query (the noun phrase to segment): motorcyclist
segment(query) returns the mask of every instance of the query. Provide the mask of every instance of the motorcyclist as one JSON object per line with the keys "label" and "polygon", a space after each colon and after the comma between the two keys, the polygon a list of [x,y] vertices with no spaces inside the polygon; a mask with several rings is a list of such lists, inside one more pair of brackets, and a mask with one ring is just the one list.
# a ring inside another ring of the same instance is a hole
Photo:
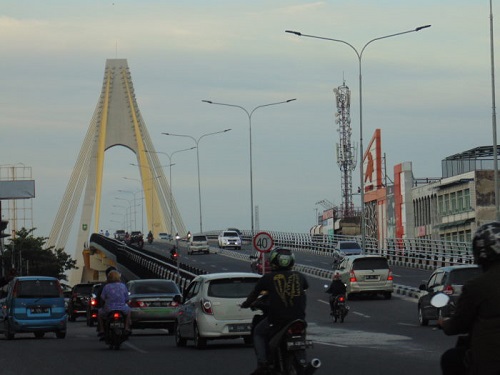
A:
{"label": "motorcyclist", "polygon": [[153,241],[153,234],[151,230],[148,232],[147,238],[150,243]]}
{"label": "motorcyclist", "polygon": [[253,337],[258,366],[252,375],[266,374],[269,372],[268,353],[269,349],[268,344],[270,334],[293,320],[305,318],[306,298],[305,291],[308,287],[308,282],[304,275],[297,271],[292,270],[295,260],[293,253],[287,249],[276,247],[270,252],[270,258],[271,272],[262,276],[257,283],[254,289],[240,307],[245,308],[250,308],[262,292],[267,293],[267,297],[269,305],[268,315],[260,321],[255,328]]}
{"label": "motorcyclist", "polygon": [[113,310],[120,310],[126,315],[125,326],[125,332],[130,335],[131,317],[130,308],[127,303],[129,298],[128,290],[125,284],[121,282],[121,274],[116,270],[111,270],[107,276],[107,283],[102,289],[100,297],[104,304],[99,310],[98,315],[98,335],[102,340],[104,337],[104,318]]}
{"label": "motorcyclist", "polygon": [[340,295],[345,295],[346,293],[346,285],[342,282],[340,274],[341,273],[335,272],[333,276],[332,281],[329,287],[325,292],[330,294],[329,301],[331,309],[331,313],[330,313],[332,316],[335,309],[335,305],[336,297]]}
{"label": "motorcyclist", "polygon": [[177,250],[177,246],[174,245],[171,249],[170,252],[171,258],[174,259],[176,258],[178,254]]}
{"label": "motorcyclist", "polygon": [[500,256],[500,222],[492,222],[478,227],[472,241],[472,246],[474,261],[483,269],[481,275],[465,283],[456,305],[455,313],[449,318],[439,319],[438,323],[447,335],[467,334],[467,339],[458,341],[456,347],[448,350],[441,356],[441,367],[443,375],[454,374],[475,374],[487,375],[500,374]]}

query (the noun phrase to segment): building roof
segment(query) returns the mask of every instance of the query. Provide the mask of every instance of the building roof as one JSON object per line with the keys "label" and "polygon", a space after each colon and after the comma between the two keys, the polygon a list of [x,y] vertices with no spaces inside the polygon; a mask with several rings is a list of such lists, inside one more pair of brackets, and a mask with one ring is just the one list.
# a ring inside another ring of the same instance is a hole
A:
{"label": "building roof", "polygon": [[[482,146],[478,147],[459,153],[447,157],[443,160],[453,160],[472,159],[476,159],[489,157],[493,157],[493,145],[489,146]],[[497,155],[500,154],[500,146],[497,146]]]}

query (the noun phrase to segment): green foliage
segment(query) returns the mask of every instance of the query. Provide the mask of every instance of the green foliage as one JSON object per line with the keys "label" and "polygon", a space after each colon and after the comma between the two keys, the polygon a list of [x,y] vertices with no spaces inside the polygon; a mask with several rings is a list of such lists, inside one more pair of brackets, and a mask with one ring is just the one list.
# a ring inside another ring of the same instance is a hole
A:
{"label": "green foliage", "polygon": [[76,260],[72,259],[70,255],[65,252],[63,248],[55,249],[53,246],[45,248],[47,237],[34,237],[33,233],[36,228],[30,229],[23,228],[16,232],[16,236],[10,239],[10,243],[6,245],[2,258],[4,270],[12,268],[18,269],[18,273],[25,275],[27,274],[32,275],[51,276],[56,277],[62,280],[68,280],[64,272],[72,269],[76,269]]}

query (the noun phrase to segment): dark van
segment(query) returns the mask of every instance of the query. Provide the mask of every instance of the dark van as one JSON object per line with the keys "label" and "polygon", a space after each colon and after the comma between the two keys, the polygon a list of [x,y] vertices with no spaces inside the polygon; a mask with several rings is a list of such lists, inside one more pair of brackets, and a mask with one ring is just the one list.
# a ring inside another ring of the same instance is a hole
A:
{"label": "dark van", "polygon": [[6,338],[10,340],[13,339],[16,333],[34,333],[36,338],[41,338],[48,332],[54,332],[57,338],[63,339],[66,335],[67,317],[63,292],[58,279],[53,277],[39,276],[21,276],[13,279],[9,285],[7,295],[2,301],[2,313],[4,321],[3,327]]}

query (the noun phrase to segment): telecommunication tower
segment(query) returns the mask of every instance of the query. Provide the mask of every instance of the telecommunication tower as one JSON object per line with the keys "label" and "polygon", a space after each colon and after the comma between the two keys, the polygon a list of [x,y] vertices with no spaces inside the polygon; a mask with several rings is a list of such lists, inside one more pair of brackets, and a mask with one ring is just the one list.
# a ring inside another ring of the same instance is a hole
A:
{"label": "telecommunication tower", "polygon": [[352,145],[351,140],[352,130],[350,124],[350,89],[346,86],[344,81],[343,85],[333,90],[336,96],[337,111],[335,115],[336,119],[335,121],[339,126],[338,130],[341,143],[337,143],[336,152],[337,150],[337,162],[341,171],[341,181],[342,201],[340,209],[342,217],[350,217],[354,216],[354,207],[352,197],[352,172],[355,168],[357,162],[356,157],[357,153],[356,148]]}

